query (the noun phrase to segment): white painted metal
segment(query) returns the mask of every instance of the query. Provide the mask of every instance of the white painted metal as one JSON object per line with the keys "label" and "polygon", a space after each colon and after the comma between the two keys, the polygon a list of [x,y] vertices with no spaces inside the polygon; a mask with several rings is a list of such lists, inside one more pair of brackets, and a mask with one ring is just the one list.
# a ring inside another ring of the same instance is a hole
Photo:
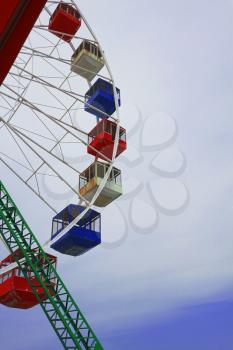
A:
{"label": "white painted metal", "polygon": [[[77,68],[85,62],[87,73],[86,77],[89,82],[94,74],[110,81],[113,85],[116,113],[111,117],[117,124],[113,155],[112,159],[107,159],[109,167],[94,196],[88,203],[80,194],[53,166],[53,161],[51,163],[42,156],[39,149],[49,154],[54,160],[58,160],[74,169],[71,163],[65,160],[63,152],[63,144],[68,136],[72,138],[86,146],[87,142],[86,137],[87,131],[81,129],[72,118],[72,111],[82,111],[85,96],[74,88],[72,72],[68,72],[67,68],[71,64],[70,59],[62,56],[64,44],[59,39],[54,43],[46,33],[47,23],[42,23],[43,17],[35,26],[34,31],[45,45],[33,46],[33,40],[32,35],[29,39],[9,75],[11,82],[0,88],[0,94],[2,101],[0,108],[1,117],[0,132],[5,129],[14,134],[15,143],[26,161],[31,164],[31,174],[26,178],[18,173],[9,161],[11,156],[7,158],[2,155],[0,160],[41,199],[54,211],[58,212],[44,195],[38,180],[45,165],[52,170],[53,174],[75,192],[80,199],[86,203],[86,209],[58,235],[52,242],[48,240],[44,246],[46,247],[58,240],[65,234],[83,217],[96,201],[102,191],[106,186],[110,174],[113,168],[119,143],[120,119],[117,92],[114,79],[104,51],[91,27],[74,0],[68,1],[74,5],[79,12],[89,34],[88,38],[75,36],[74,41],[87,40],[98,46],[101,54],[101,65],[89,67],[85,57],[83,62],[78,55],[73,62]],[[31,110],[31,116],[35,118],[35,121],[40,123],[40,130],[35,130],[25,123],[22,130],[22,125],[16,126],[15,122],[24,112],[25,107]],[[31,87],[46,96],[46,100],[33,101],[30,92]],[[53,1],[49,0],[44,12],[50,14],[60,1]],[[37,72],[37,67],[38,58],[46,68],[46,72]],[[37,166],[32,164],[30,156],[32,152],[39,161]],[[98,75],[104,63],[108,75]],[[27,181],[34,178],[37,184],[37,190]],[[44,140],[42,144],[32,138],[40,136]],[[69,45],[72,53],[74,52],[74,43]],[[54,153],[54,149],[59,149],[60,155]],[[15,164],[20,164],[19,159],[15,158]],[[24,148],[19,145],[27,146],[28,155]],[[44,143],[54,142],[52,146]],[[26,128],[30,133],[30,138],[27,134]],[[50,76],[48,66],[52,72]],[[86,150],[84,147],[84,155]]]}

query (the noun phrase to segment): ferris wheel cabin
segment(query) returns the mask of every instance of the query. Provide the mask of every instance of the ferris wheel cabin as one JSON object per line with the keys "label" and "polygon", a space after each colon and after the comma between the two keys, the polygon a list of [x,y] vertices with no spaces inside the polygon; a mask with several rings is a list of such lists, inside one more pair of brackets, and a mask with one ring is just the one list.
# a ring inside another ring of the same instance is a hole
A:
{"label": "ferris wheel cabin", "polygon": [[[0,304],[11,308],[28,309],[40,304],[33,292],[30,286],[35,287],[41,301],[44,301],[48,298],[44,291],[39,282],[33,273],[29,268],[27,271],[27,276],[30,282],[30,285],[29,284],[28,280],[24,276],[22,272],[18,267],[14,268],[7,272],[1,274],[1,269],[5,268],[16,261],[16,255],[18,260],[24,256],[20,256],[19,250],[13,254],[9,256],[0,263]],[[51,264],[56,268],[57,258],[51,255],[47,254],[48,257]],[[45,263],[43,257],[40,262],[44,267]],[[55,287],[56,282],[55,278],[53,281],[50,280]],[[52,291],[49,292],[53,295]]]}
{"label": "ferris wheel cabin", "polygon": [[[90,209],[66,234],[52,244],[51,248],[63,254],[74,256],[78,256],[83,254],[99,245],[101,242],[101,214],[95,211]],[[68,206],[53,218],[52,231],[51,239],[53,240],[64,229],[76,218],[86,209],[81,206],[72,204]]]}
{"label": "ferris wheel cabin", "polygon": [[[112,159],[115,139],[117,127],[117,124],[107,119],[103,119],[98,123],[88,135],[88,145],[87,149],[88,153],[96,157],[101,159],[106,160],[105,157],[111,160]],[[125,151],[127,147],[126,140],[126,130],[120,126],[119,138],[119,142],[116,156],[118,157],[121,153]]]}
{"label": "ferris wheel cabin", "polygon": [[81,17],[77,9],[71,5],[69,4],[64,3],[60,3],[52,15],[50,19],[48,30],[61,39],[67,42],[70,42],[73,38],[81,26]]}
{"label": "ferris wheel cabin", "polygon": [[71,70],[89,81],[92,81],[103,67],[104,67],[104,59],[99,48],[97,44],[94,43],[87,40],[84,40],[77,49],[74,53],[71,60]]}
{"label": "ferris wheel cabin", "polygon": [[48,0],[24,0],[26,1],[18,0],[0,0],[0,11],[1,15],[0,28],[0,60],[1,64],[0,73],[0,85],[1,85],[9,72],[26,40],[39,16],[41,12],[47,1]]}
{"label": "ferris wheel cabin", "polygon": [[[110,165],[107,163],[99,162],[101,161],[96,161],[80,175],[79,180],[79,189],[80,193],[83,197],[89,201],[92,200],[106,174],[108,170]],[[110,204],[116,199],[122,195],[122,189],[121,172],[118,168],[113,167],[109,177],[103,189],[98,197],[94,203],[94,205],[100,207],[104,207]]]}
{"label": "ferris wheel cabin", "polygon": [[[113,114],[116,110],[114,95],[113,89],[113,85],[109,82],[99,78],[87,92],[85,95],[85,103],[84,110],[94,115],[99,118],[107,118]],[[119,107],[121,104],[120,89],[117,88],[118,102]]]}

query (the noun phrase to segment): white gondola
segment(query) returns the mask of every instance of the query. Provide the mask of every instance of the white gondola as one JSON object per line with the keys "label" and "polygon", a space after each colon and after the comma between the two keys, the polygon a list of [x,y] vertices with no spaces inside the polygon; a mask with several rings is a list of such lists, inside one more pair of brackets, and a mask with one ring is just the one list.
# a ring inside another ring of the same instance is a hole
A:
{"label": "white gondola", "polygon": [[87,40],[84,40],[74,53],[71,59],[71,70],[89,81],[92,81],[103,67],[104,67],[104,59],[98,46],[98,45],[95,44]]}
{"label": "white gondola", "polygon": [[[96,161],[80,175],[79,182],[79,186],[80,194],[87,200],[91,201],[98,189],[109,168],[109,164],[98,161]],[[109,177],[102,191],[99,196],[95,201],[94,205],[100,207],[104,207],[106,206],[122,195],[122,189],[121,172],[118,168],[113,167]]]}

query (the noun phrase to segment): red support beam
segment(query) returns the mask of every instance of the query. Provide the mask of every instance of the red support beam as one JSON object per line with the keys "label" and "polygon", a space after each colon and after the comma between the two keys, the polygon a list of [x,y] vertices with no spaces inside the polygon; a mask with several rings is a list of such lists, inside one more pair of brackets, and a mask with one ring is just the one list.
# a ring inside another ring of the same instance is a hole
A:
{"label": "red support beam", "polygon": [[0,14],[1,12],[0,21],[0,86],[6,77],[26,40],[39,16],[45,5],[48,0],[0,0]]}

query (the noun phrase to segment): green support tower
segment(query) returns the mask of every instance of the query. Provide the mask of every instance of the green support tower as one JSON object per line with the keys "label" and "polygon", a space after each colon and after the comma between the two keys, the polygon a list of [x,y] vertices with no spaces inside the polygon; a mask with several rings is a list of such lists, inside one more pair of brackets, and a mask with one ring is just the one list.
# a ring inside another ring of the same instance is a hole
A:
{"label": "green support tower", "polygon": [[[86,320],[58,274],[55,268],[44,251],[33,233],[4,186],[0,180],[0,234],[11,254],[19,250],[23,258],[15,258],[19,268],[22,272],[57,335],[65,349],[92,350],[103,350],[103,348]],[[35,287],[30,282],[28,275],[28,269],[35,276],[47,297],[46,301],[42,300]],[[42,258],[45,264],[40,263]]]}

